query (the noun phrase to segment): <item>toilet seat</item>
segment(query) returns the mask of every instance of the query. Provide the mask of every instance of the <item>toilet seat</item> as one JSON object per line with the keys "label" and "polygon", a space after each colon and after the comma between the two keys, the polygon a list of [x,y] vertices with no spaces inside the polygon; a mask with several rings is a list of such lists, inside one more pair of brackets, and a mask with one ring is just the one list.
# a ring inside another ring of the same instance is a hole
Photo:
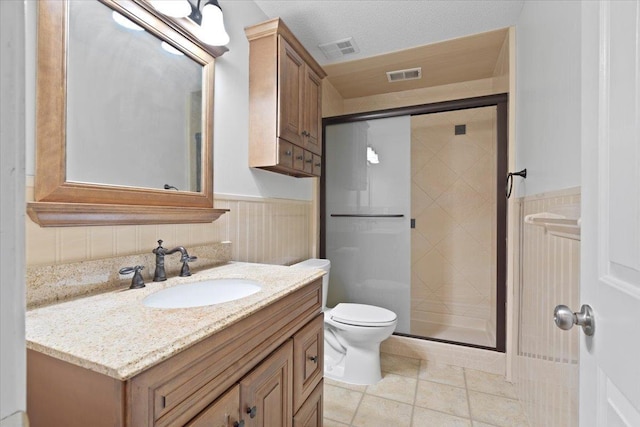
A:
{"label": "toilet seat", "polygon": [[340,323],[353,326],[376,327],[382,327],[390,325],[397,321],[397,316],[394,312],[381,307],[362,304],[346,303],[340,303],[328,313],[331,320]]}

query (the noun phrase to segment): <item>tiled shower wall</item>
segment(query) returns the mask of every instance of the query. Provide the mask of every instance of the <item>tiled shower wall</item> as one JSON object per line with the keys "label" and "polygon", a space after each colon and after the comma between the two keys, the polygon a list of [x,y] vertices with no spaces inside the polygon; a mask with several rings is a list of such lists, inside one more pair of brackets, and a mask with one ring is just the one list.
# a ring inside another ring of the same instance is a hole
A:
{"label": "tiled shower wall", "polygon": [[[27,218],[26,227],[27,266],[59,264],[149,252],[157,245],[156,240],[161,239],[166,242],[165,246],[183,245],[188,248],[223,241],[232,241],[232,260],[276,264],[290,264],[310,257],[312,253],[311,229],[312,205],[310,201],[252,198],[221,195],[215,195],[215,208],[231,209],[214,222],[206,224],[184,224],[42,228]],[[27,181],[27,200],[33,200],[33,183]]]}
{"label": "tiled shower wall", "polygon": [[525,216],[536,213],[572,210],[579,213],[580,189],[572,189],[559,192],[527,197],[519,201],[520,209],[520,277],[515,288],[517,334],[513,378],[521,401],[532,425],[550,427],[569,427],[578,425],[578,390],[579,328],[563,331],[556,327],[553,321],[553,312],[556,305],[563,304],[575,310],[579,310],[580,241],[551,235],[542,227],[523,223]]}
{"label": "tiled shower wall", "polygon": [[[496,113],[495,106],[418,116],[412,116],[412,188],[411,193],[412,217],[416,219],[416,227],[411,233],[412,261],[411,290],[412,294],[411,329],[412,334],[490,346],[495,346],[495,319],[496,247]],[[454,135],[455,125],[466,125],[466,134]]]}

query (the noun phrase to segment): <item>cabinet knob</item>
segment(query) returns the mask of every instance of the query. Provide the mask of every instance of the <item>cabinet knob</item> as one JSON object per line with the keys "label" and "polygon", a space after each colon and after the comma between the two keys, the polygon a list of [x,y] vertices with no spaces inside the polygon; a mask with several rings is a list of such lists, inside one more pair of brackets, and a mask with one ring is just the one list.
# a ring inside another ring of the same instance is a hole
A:
{"label": "cabinet knob", "polygon": [[310,136],[310,133],[305,130],[303,130],[301,134],[304,136],[308,136],[306,137]]}
{"label": "cabinet knob", "polygon": [[233,427],[245,427],[245,423],[244,420],[242,420],[234,422]]}
{"label": "cabinet knob", "polygon": [[312,159],[308,159],[304,162],[308,163],[312,163]]}
{"label": "cabinet knob", "polygon": [[300,155],[295,158],[298,160],[303,160],[303,156],[301,155]]}
{"label": "cabinet knob", "polygon": [[255,418],[257,412],[257,408],[258,407],[254,406],[250,408],[247,408],[246,413],[249,414],[250,418]]}
{"label": "cabinet knob", "polygon": [[290,150],[288,150],[283,153],[287,156],[291,156],[292,155],[292,151]]}
{"label": "cabinet knob", "polygon": [[316,163],[315,165],[316,167],[320,167],[321,165],[321,163]]}
{"label": "cabinet knob", "polygon": [[314,363],[317,363],[318,359],[318,356],[317,355],[315,356],[310,356],[309,359],[310,360]]}

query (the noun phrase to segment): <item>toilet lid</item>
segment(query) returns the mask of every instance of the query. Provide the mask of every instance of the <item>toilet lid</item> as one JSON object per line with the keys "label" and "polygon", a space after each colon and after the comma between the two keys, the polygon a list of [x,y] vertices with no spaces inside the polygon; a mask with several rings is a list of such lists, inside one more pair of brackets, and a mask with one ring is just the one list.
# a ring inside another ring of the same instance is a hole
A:
{"label": "toilet lid", "polygon": [[391,324],[397,320],[397,316],[394,312],[384,308],[363,304],[345,303],[341,303],[331,310],[330,315],[331,319],[337,322],[357,326],[386,326]]}

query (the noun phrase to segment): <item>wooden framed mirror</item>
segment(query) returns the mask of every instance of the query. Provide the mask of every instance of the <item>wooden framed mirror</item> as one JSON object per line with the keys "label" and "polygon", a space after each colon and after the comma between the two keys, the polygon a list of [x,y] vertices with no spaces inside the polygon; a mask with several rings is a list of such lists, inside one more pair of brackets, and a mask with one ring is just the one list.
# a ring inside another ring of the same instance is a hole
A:
{"label": "wooden framed mirror", "polygon": [[28,203],[27,211],[32,220],[42,226],[191,223],[214,221],[227,210],[215,209],[213,199],[213,121],[214,61],[227,49],[203,45],[185,23],[186,18],[176,19],[160,15],[144,0],[43,0],[38,2],[35,202]]}

